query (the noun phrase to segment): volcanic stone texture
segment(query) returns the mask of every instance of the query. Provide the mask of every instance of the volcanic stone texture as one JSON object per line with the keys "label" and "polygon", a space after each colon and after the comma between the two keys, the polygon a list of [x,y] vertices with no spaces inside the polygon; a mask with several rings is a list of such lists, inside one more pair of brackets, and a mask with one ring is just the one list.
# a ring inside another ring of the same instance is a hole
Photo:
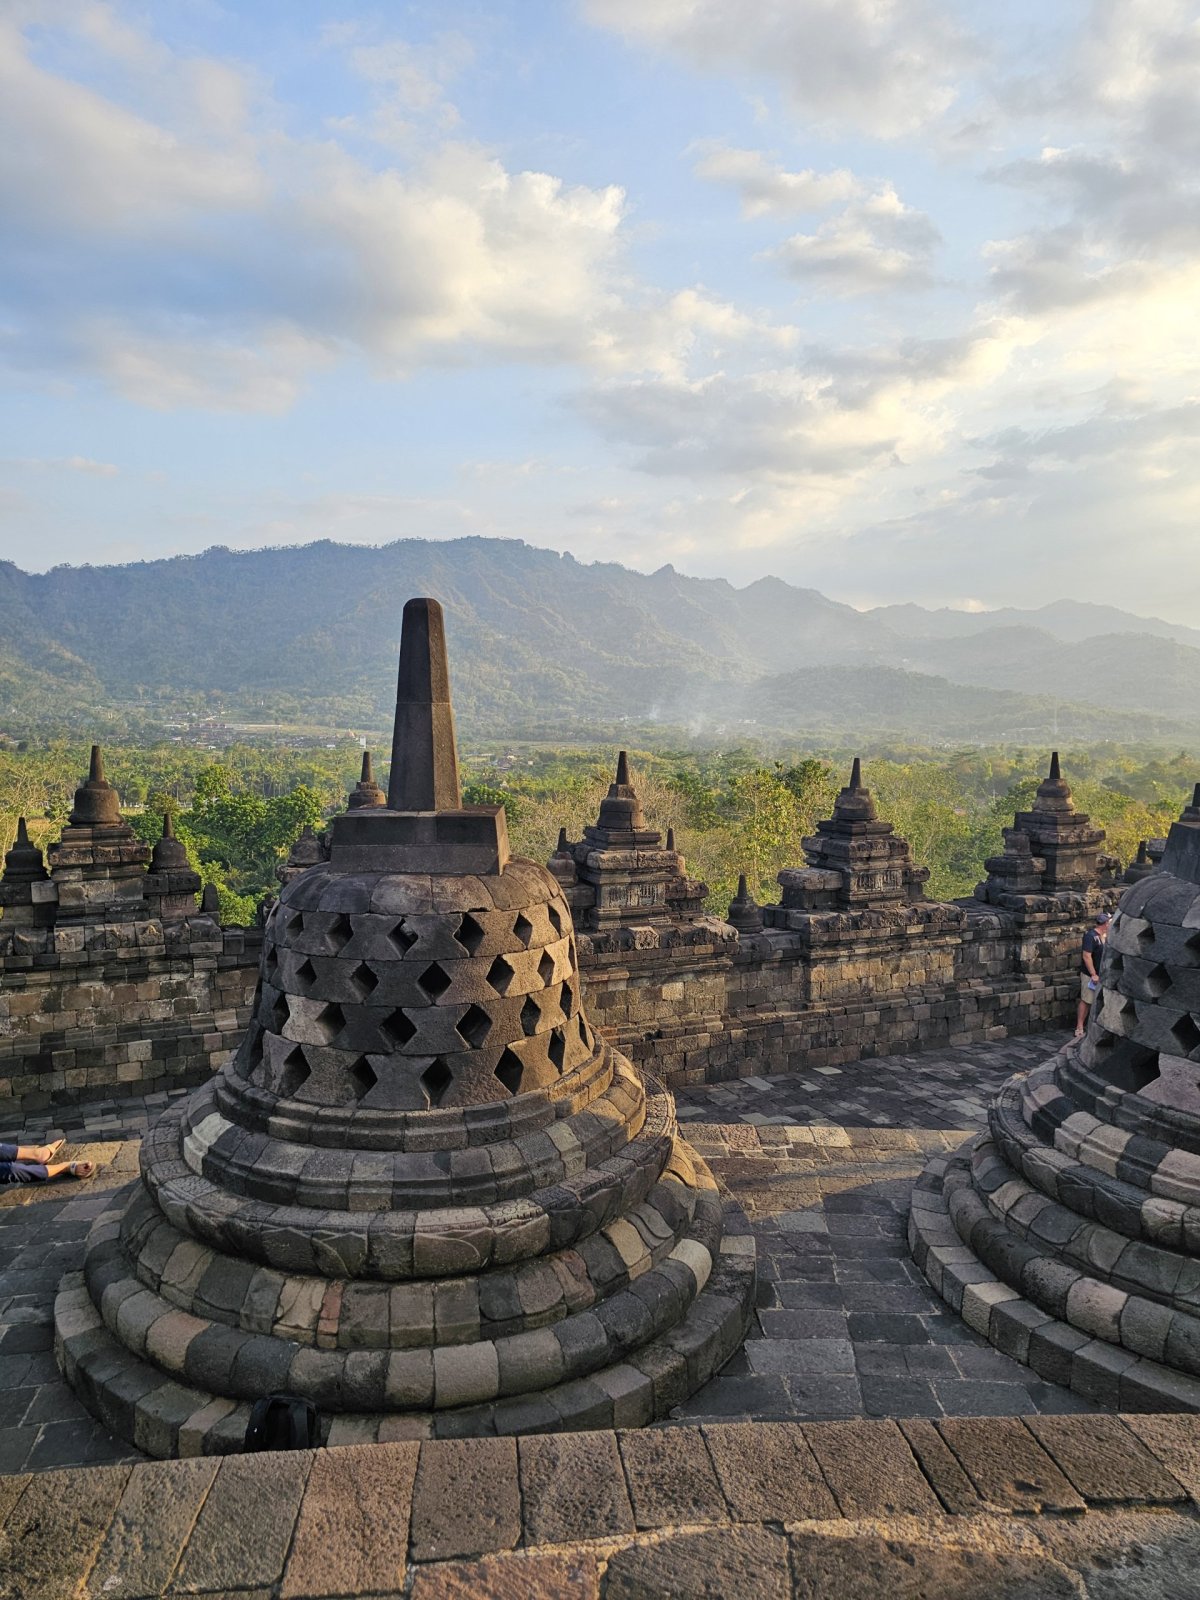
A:
{"label": "volcanic stone texture", "polygon": [[1200,874],[1196,870],[1200,814],[1191,807],[1174,827],[1161,868],[1136,881],[1125,893],[1111,929],[1086,1037],[1052,1060],[1007,1082],[989,1109],[989,1129],[948,1159],[931,1163],[914,1194],[909,1231],[914,1257],[936,1290],[997,1347],[1034,1367],[1041,1376],[1123,1410],[1200,1410]]}

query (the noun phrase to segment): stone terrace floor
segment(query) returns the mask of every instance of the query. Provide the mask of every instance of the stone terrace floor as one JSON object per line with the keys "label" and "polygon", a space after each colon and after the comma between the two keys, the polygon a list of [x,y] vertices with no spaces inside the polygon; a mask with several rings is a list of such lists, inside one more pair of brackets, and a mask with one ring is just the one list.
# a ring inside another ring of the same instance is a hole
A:
{"label": "stone terrace floor", "polygon": [[[688,1137],[744,1208],[759,1240],[760,1306],[745,1349],[677,1414],[680,1421],[1000,1415],[1099,1410],[992,1350],[930,1292],[908,1257],[904,1236],[909,1192],[929,1153],[953,1148],[984,1121],[987,1100],[1009,1074],[1033,1067],[1066,1042],[1063,1034],[884,1059],[785,1077],[756,1078],[678,1093],[677,1104]],[[79,1266],[87,1230],[115,1188],[136,1174],[136,1141],[169,1099],[159,1095],[32,1117],[23,1128],[0,1128],[0,1136],[34,1143],[64,1133],[70,1155],[104,1163],[95,1181],[0,1190],[0,1474],[138,1459],[94,1422],[59,1377],[52,1353],[51,1303],[60,1277]]]}

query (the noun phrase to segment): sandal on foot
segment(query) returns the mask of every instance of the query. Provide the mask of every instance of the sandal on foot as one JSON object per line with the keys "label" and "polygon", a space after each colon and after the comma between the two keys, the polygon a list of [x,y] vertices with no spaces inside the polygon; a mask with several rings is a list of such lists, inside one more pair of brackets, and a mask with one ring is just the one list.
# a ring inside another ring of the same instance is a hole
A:
{"label": "sandal on foot", "polygon": [[69,1175],[75,1179],[88,1179],[94,1176],[96,1170],[95,1163],[84,1160],[69,1163],[68,1169]]}

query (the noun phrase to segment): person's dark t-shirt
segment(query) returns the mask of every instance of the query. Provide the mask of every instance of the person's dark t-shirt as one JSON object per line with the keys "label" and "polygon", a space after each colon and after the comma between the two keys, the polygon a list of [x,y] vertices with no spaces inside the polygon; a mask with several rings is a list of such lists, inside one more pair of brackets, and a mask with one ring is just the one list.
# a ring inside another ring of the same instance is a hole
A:
{"label": "person's dark t-shirt", "polygon": [[[1082,945],[1082,953],[1091,956],[1093,966],[1098,975],[1104,948],[1104,942],[1099,933],[1090,928],[1084,935]],[[1087,968],[1081,958],[1080,972],[1087,975]]]}

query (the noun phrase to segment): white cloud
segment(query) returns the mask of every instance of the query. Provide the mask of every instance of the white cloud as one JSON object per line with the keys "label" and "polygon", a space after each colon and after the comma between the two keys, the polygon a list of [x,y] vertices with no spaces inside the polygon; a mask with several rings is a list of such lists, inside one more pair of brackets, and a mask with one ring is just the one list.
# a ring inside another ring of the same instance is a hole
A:
{"label": "white cloud", "polygon": [[854,128],[886,138],[913,133],[944,116],[954,102],[959,76],[976,61],[980,52],[953,18],[950,8],[933,0],[747,0],[585,0],[585,12],[593,22],[618,32],[627,40],[673,53],[702,70],[777,83],[795,114],[806,123]]}
{"label": "white cloud", "polygon": [[748,219],[768,215],[793,215],[819,211],[832,204],[847,200],[861,193],[863,184],[852,172],[842,169],[822,173],[809,169],[798,172],[789,172],[760,151],[733,147],[717,142],[701,146],[694,170],[698,176],[708,181],[735,189],[740,197],[743,215]]}
{"label": "white cloud", "polygon": [[819,226],[814,234],[795,234],[767,255],[796,280],[831,294],[847,296],[888,289],[918,289],[933,284],[932,260],[941,235],[927,214],[905,205],[889,184],[875,194],[855,202]]}
{"label": "white cloud", "polygon": [[59,458],[19,458],[0,464],[40,471],[68,471],[85,475],[110,478],[118,475],[120,469],[114,464],[78,455]]}

